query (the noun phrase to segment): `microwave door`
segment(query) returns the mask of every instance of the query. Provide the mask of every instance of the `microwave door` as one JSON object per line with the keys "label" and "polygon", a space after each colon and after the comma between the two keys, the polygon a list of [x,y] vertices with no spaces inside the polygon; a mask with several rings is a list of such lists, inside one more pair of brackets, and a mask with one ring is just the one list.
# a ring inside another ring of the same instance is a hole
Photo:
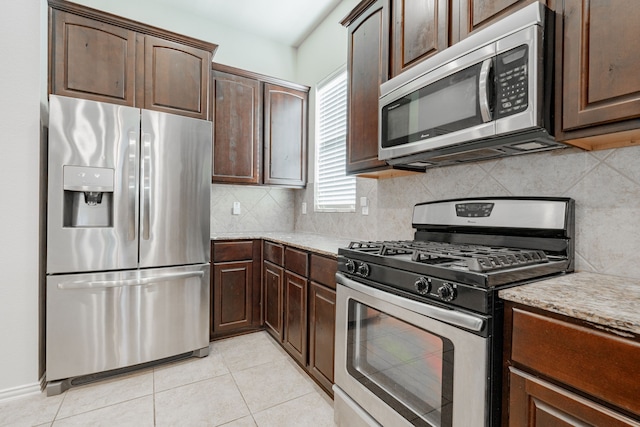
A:
{"label": "microwave door", "polygon": [[431,72],[381,98],[380,137],[379,155],[381,159],[391,159],[438,149],[462,142],[493,136],[495,132],[492,113],[494,87],[493,78],[493,55],[496,45],[490,45],[469,54]]}

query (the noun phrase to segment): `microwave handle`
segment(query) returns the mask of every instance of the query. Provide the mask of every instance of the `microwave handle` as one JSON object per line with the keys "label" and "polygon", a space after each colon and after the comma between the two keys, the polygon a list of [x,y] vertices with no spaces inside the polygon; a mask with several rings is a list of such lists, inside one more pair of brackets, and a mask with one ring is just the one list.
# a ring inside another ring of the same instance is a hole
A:
{"label": "microwave handle", "polygon": [[489,103],[488,92],[489,75],[493,64],[493,58],[488,58],[482,62],[479,78],[479,101],[480,111],[483,122],[488,122],[492,120],[490,107]]}

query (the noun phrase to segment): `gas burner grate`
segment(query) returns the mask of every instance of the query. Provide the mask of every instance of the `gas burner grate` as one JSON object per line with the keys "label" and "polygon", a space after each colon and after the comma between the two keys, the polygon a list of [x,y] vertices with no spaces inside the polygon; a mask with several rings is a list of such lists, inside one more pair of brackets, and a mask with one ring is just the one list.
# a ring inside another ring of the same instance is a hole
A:
{"label": "gas burner grate", "polygon": [[429,264],[441,264],[450,263],[453,268],[465,268],[473,272],[485,272],[548,262],[546,254],[542,251],[511,248],[467,247],[463,248],[455,245],[437,245],[422,249],[417,249],[412,256],[412,261]]}
{"label": "gas burner grate", "polygon": [[412,261],[425,264],[446,266],[460,270],[467,270],[473,272],[484,272],[544,263],[549,261],[544,251],[513,248],[485,246],[481,245],[457,244],[444,242],[422,241],[357,241],[350,243],[349,248],[356,251],[391,257],[402,255],[409,255]]}

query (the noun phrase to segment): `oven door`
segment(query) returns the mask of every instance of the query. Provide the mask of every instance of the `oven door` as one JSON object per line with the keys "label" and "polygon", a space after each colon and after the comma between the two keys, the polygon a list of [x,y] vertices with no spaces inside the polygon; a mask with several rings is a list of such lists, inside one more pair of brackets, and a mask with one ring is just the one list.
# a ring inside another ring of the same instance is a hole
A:
{"label": "oven door", "polygon": [[476,334],[487,329],[488,318],[442,308],[411,300],[361,284],[337,273],[335,384],[335,413],[337,423],[342,426],[363,425],[455,427],[485,426],[488,419],[487,405],[489,389],[488,374],[490,339]]}

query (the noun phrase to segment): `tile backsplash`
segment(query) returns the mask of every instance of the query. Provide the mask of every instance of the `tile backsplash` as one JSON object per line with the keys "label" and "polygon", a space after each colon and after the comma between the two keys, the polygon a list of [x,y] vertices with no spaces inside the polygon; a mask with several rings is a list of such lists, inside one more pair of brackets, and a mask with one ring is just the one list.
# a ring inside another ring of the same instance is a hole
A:
{"label": "tile backsplash", "polygon": [[[211,184],[211,214],[210,227],[212,233],[219,232],[294,231],[294,190],[269,187]],[[240,215],[233,215],[233,202],[240,202]]]}
{"label": "tile backsplash", "polygon": [[[412,239],[414,230],[410,227],[413,207],[418,202],[461,197],[517,196],[552,196],[573,198],[576,203],[576,270],[640,278],[640,264],[637,260],[640,247],[640,147],[627,147],[613,150],[589,152],[573,148],[429,170],[425,173],[384,180],[357,179],[357,197],[367,197],[369,201],[369,215],[362,215],[360,207],[353,213],[313,213],[313,184],[305,190],[285,190],[273,188],[213,185],[212,190],[212,230],[225,231],[302,231],[356,239]],[[231,216],[232,203],[236,199],[247,205],[240,216]],[[303,201],[307,203],[309,214],[303,215],[300,208]]]}

